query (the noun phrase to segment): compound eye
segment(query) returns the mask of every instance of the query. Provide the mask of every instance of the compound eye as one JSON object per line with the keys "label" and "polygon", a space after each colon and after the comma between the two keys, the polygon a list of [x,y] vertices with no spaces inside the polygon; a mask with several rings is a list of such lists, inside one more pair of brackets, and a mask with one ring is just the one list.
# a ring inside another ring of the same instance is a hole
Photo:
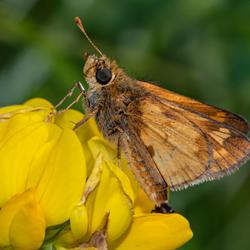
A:
{"label": "compound eye", "polygon": [[107,68],[105,68],[97,70],[96,74],[96,78],[98,82],[99,83],[103,85],[107,84],[111,79],[112,77],[112,72],[111,70]]}

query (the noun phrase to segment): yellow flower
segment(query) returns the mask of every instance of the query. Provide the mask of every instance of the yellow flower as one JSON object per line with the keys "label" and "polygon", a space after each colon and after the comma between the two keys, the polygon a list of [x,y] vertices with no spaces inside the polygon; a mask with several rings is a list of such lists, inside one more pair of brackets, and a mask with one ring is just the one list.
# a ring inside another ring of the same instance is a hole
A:
{"label": "yellow flower", "polygon": [[[178,214],[152,214],[151,211],[154,206],[137,184],[123,157],[120,169],[117,164],[116,151],[100,134],[93,119],[91,119],[75,132],[72,128],[76,122],[82,119],[83,115],[74,110],[56,113],[52,105],[43,99],[34,99],[22,105],[13,106],[0,109],[0,229],[0,247],[11,246],[17,249],[37,249],[43,245],[52,245],[59,249],[90,249],[133,250],[172,250],[179,247],[192,238],[192,232],[186,219]],[[53,234],[54,227],[57,233]]]}
{"label": "yellow flower", "polygon": [[[72,209],[79,200],[82,194],[86,178],[86,173],[85,158],[80,141],[70,127],[72,119],[72,112],[79,121],[83,116],[76,111],[65,112],[61,118],[55,119],[51,112],[54,112],[52,105],[44,100],[36,99],[28,102],[23,105],[7,107],[0,109],[0,209],[0,247],[11,246],[21,249],[38,249],[43,243],[46,227],[60,224],[68,220]],[[70,115],[70,119],[66,118]]]}
{"label": "yellow flower", "polygon": [[[123,172],[117,165],[116,152],[104,139],[95,136],[88,140],[88,146],[92,155],[95,160],[95,165],[87,181],[82,202],[73,211],[71,218],[71,229],[65,231],[57,243],[57,249],[76,249],[104,249],[99,245],[94,243],[100,241],[97,236],[96,232],[102,232],[108,246],[110,250],[172,250],[179,247],[192,238],[193,235],[188,222],[185,218],[178,214],[152,214],[151,211],[155,206],[148,198],[144,192],[136,185],[134,180],[130,173],[126,163],[123,158],[122,165]],[[104,228],[107,222],[107,229]]]}

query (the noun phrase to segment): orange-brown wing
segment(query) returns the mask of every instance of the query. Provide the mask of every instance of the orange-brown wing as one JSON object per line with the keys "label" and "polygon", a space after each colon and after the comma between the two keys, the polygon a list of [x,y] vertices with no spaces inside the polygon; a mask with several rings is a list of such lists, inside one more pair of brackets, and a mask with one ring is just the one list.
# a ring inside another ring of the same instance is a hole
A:
{"label": "orange-brown wing", "polygon": [[223,123],[206,115],[184,108],[164,98],[150,94],[141,98],[129,105],[129,124],[136,124],[136,130],[142,141],[146,146],[150,154],[158,169],[168,185],[173,190],[177,190],[206,181],[219,178],[234,171],[248,159],[250,158],[250,141],[245,134],[235,128],[227,123]]}
{"label": "orange-brown wing", "polygon": [[150,93],[168,101],[168,102],[172,102],[176,104],[184,109],[188,110],[192,110],[192,112],[196,112],[201,113],[216,121],[221,122],[230,126],[246,134],[249,132],[250,128],[249,123],[239,116],[233,113],[208,105],[187,97],[180,95],[147,82],[137,81],[138,84],[149,91]]}

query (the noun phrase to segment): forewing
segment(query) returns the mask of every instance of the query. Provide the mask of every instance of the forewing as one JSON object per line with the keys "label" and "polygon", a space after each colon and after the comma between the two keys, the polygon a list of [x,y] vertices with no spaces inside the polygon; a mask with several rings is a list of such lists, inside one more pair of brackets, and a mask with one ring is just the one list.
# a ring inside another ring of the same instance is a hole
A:
{"label": "forewing", "polygon": [[137,132],[143,142],[146,146],[150,154],[161,174],[172,190],[178,190],[202,182],[222,177],[226,174],[230,173],[236,169],[250,157],[250,141],[243,133],[227,123],[223,123],[206,115],[197,112],[190,109],[186,109],[164,98],[150,94],[132,103],[129,107],[129,114],[130,112],[129,123],[137,124]]}
{"label": "forewing", "polygon": [[248,133],[250,128],[249,123],[239,116],[231,112],[226,111],[213,106],[208,105],[187,97],[180,95],[147,82],[137,81],[137,84],[148,90],[151,94],[159,97],[179,106],[186,110],[193,110],[191,111],[203,114],[216,121],[221,122],[246,134]]}

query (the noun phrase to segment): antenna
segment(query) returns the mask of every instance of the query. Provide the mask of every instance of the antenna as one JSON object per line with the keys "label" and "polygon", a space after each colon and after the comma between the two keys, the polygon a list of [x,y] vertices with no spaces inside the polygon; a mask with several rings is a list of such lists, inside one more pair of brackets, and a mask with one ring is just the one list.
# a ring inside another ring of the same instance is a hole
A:
{"label": "antenna", "polygon": [[103,54],[93,42],[88,35],[85,30],[82,23],[81,19],[79,17],[75,17],[75,22],[76,24],[82,32],[92,46],[102,57],[103,55]]}

